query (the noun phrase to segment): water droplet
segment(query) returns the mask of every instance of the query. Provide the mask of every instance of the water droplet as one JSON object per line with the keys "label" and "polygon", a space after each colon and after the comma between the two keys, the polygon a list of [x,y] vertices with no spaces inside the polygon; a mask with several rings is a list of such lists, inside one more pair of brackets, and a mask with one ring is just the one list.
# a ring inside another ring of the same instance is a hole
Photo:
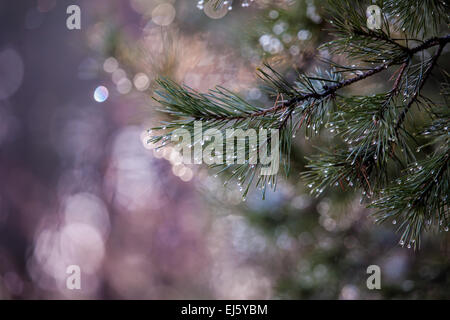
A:
{"label": "water droplet", "polygon": [[209,1],[205,4],[200,4],[202,5],[198,8],[202,7],[205,14],[209,17],[213,19],[220,19],[224,17],[231,9],[231,6],[228,7],[223,3],[218,6],[216,6],[215,1]]}

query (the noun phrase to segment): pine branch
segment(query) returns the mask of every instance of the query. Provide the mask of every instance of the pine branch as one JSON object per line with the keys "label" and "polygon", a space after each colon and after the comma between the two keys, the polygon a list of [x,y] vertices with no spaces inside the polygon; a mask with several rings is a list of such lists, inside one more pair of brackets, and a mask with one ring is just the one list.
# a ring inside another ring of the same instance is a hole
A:
{"label": "pine branch", "polygon": [[[279,152],[287,175],[292,142],[296,132],[303,125],[307,135],[316,134],[325,126],[334,135],[342,140],[336,143],[332,151],[321,150],[321,155],[310,157],[309,171],[302,174],[315,195],[319,195],[329,186],[336,186],[363,189],[363,199],[377,199],[371,204],[380,209],[381,222],[393,216],[404,220],[400,226],[405,229],[401,241],[414,240],[418,246],[422,229],[423,217],[433,215],[432,210],[438,210],[439,221],[447,221],[448,208],[447,199],[443,202],[430,194],[449,192],[448,183],[439,182],[436,186],[431,183],[429,172],[438,172],[433,178],[448,179],[448,125],[438,131],[436,123],[428,131],[437,134],[429,145],[442,147],[426,160],[417,160],[412,146],[416,143],[415,133],[404,129],[405,120],[413,105],[424,106],[431,116],[438,108],[435,102],[420,93],[435,68],[439,67],[438,61],[450,39],[450,35],[434,36],[428,39],[396,39],[391,36],[390,21],[383,14],[383,28],[375,31],[367,29],[365,11],[358,1],[329,1],[332,7],[336,38],[323,46],[333,53],[342,54],[359,65],[341,65],[329,60],[330,70],[317,70],[311,74],[307,73],[297,74],[295,81],[289,81],[268,65],[258,73],[265,84],[265,91],[276,101],[268,108],[251,104],[230,91],[219,87],[204,94],[165,79],[158,80],[162,90],[158,91],[156,100],[164,107],[163,112],[169,114],[171,120],[155,130],[161,130],[162,134],[153,138],[152,142],[161,143],[160,147],[172,143],[175,130],[181,128],[194,129],[196,121],[204,121],[203,131],[215,128],[226,134],[228,129],[243,130],[279,129],[280,148]],[[276,189],[278,175],[262,176],[256,172],[263,169],[261,164],[252,162],[249,156],[241,163],[235,163],[238,149],[232,154],[227,156],[227,163],[216,163],[211,167],[220,167],[220,173],[229,174],[226,184],[235,178],[244,198],[252,185],[263,189],[263,198],[267,186]],[[392,75],[393,85],[388,92],[370,96],[342,96],[340,90],[396,66],[400,66]],[[414,35],[420,29],[426,34],[424,26],[416,28],[426,20],[411,18],[411,11],[395,11],[393,2],[388,1],[390,6],[386,9],[396,13],[396,20],[409,19],[404,25],[414,26]],[[236,140],[243,152],[265,150],[274,143],[271,137],[263,142],[252,143],[244,139]],[[206,149],[210,143],[191,134],[191,147],[199,144]],[[392,184],[399,172],[407,168],[407,173],[398,184]],[[429,59],[424,59],[424,52],[437,46],[437,52]],[[448,83],[443,86],[444,98],[449,87]],[[407,44],[412,41],[420,43],[412,48]],[[417,53],[422,53],[422,59],[416,64]],[[227,148],[222,143],[219,154]],[[415,167],[427,170],[422,174]],[[434,5],[440,7],[439,1],[434,0]],[[404,6],[405,2],[401,0],[399,6]],[[356,74],[350,77],[343,75]]]}
{"label": "pine branch", "polygon": [[[296,104],[302,101],[310,98],[319,99],[333,94],[338,90],[359,81],[363,80],[376,74],[393,65],[398,65],[395,60],[388,63],[384,63],[357,76],[325,88],[326,90],[321,93],[313,92],[306,95],[300,96],[293,98],[282,105],[276,105],[272,108],[249,115],[251,117],[256,117],[286,109],[286,108],[295,107]],[[430,48],[439,45],[440,49],[433,64],[435,64],[441,53],[443,48],[450,40],[450,34],[439,38],[430,38],[422,44],[416,47],[410,49],[408,48],[403,48],[405,52],[403,59],[410,59],[415,54],[419,52]],[[398,83],[401,77],[400,76],[394,88],[398,88]],[[267,77],[267,73],[262,75]],[[403,61],[403,65],[407,63]]]}

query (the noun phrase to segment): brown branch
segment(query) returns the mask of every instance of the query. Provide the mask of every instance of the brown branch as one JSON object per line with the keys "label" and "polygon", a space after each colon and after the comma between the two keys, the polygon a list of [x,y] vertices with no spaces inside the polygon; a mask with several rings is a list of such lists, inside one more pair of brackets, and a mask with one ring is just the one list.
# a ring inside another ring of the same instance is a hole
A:
{"label": "brown branch", "polygon": [[[357,76],[343,81],[329,87],[322,93],[313,92],[290,99],[286,103],[278,104],[275,103],[273,107],[249,114],[232,116],[215,117],[214,119],[219,121],[222,120],[236,120],[264,116],[270,113],[275,113],[288,108],[294,108],[301,102],[312,98],[317,99],[323,98],[333,94],[338,90],[345,87],[374,75],[386,69],[391,66],[401,64],[395,61],[390,61],[390,62],[379,65]],[[403,65],[405,63],[404,59],[411,59],[412,56],[416,53],[438,45],[443,48],[450,40],[450,34],[442,37],[434,37],[427,40],[421,44],[413,48],[401,47],[405,50],[405,55],[403,59],[399,59]]]}
{"label": "brown branch", "polygon": [[391,91],[391,95],[395,95],[398,91],[400,83],[407,65],[408,65],[408,62],[404,62],[400,68],[392,75],[394,76],[398,71],[398,75]]}
{"label": "brown branch", "polygon": [[387,68],[391,63],[385,63],[357,76],[336,84],[327,88],[328,89],[321,93],[314,92],[304,95],[299,96],[291,99],[285,104],[276,104],[271,108],[256,112],[251,114],[244,115],[217,117],[213,119],[220,120],[234,120],[246,118],[251,118],[263,116],[270,113],[275,113],[279,111],[284,110],[288,108],[294,108],[297,104],[301,102],[312,98],[317,99],[323,98],[332,94],[339,89],[347,86],[371,76]]}
{"label": "brown branch", "polygon": [[395,132],[398,132],[399,129],[402,124],[406,118],[406,116],[413,104],[417,99],[422,89],[431,73],[432,70],[436,64],[438,59],[441,54],[446,43],[441,43],[437,42],[439,43],[439,47],[428,68],[423,75],[421,83],[419,87],[414,93],[412,97],[405,108],[399,116],[395,128]]}

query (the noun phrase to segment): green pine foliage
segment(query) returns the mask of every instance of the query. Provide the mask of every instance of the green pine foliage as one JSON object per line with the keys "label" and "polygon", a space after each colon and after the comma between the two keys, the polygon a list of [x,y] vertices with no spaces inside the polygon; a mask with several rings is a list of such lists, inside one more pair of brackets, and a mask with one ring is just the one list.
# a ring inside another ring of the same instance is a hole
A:
{"label": "green pine foliage", "polygon": [[[366,11],[371,2],[343,0],[330,0],[324,5],[328,11],[330,31],[333,39],[319,48],[329,52],[341,62],[322,59],[323,68],[318,68],[312,73],[297,73],[296,79],[287,79],[267,64],[259,72],[263,90],[274,100],[271,106],[254,105],[224,88],[219,87],[207,93],[201,93],[166,79],[159,80],[160,88],[155,98],[162,106],[162,111],[168,114],[171,120],[156,129],[160,133],[151,140],[164,146],[171,143],[172,132],[179,127],[192,129],[194,121],[203,120],[203,131],[213,127],[223,131],[229,128],[246,130],[263,128],[280,130],[280,156],[284,165],[283,173],[288,174],[291,146],[299,130],[308,137],[327,133],[333,135],[337,142],[309,157],[308,170],[301,175],[313,194],[319,195],[328,187],[362,190],[363,200],[373,209],[377,223],[388,221],[397,225],[402,233],[400,244],[416,248],[420,248],[420,235],[427,230],[447,231],[450,225],[449,206],[450,160],[450,114],[448,108],[449,88],[448,75],[441,64],[448,43],[449,5],[440,0],[400,0],[376,1],[382,12],[380,29],[368,29]],[[267,187],[276,188],[277,176],[259,176],[258,171],[261,167],[247,163],[215,165],[222,172],[228,172],[227,181],[237,180],[245,197],[252,187],[262,188],[264,194]],[[391,78],[389,91],[370,95],[351,95],[345,88],[381,73],[387,73]],[[441,97],[425,95],[424,88],[433,77],[442,83]],[[193,144],[201,144],[204,148],[209,144],[194,138]],[[246,148],[262,148],[260,144],[252,145],[246,144]],[[425,127],[418,127],[416,119],[420,119]]]}

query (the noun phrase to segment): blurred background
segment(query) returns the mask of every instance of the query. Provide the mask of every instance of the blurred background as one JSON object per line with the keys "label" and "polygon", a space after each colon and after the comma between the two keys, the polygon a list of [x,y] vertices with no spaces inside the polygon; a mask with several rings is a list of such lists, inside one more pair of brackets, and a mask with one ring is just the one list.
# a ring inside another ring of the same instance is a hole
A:
{"label": "blurred background", "polygon": [[[94,0],[76,1],[81,9],[81,30],[68,30],[66,9],[74,1],[56,0],[0,1],[0,299],[385,299],[450,298],[450,265],[449,234],[426,234],[421,250],[417,252],[399,246],[395,225],[376,225],[360,200],[360,193],[337,189],[324,192],[320,198],[312,198],[299,176],[305,165],[304,156],[314,152],[313,145],[327,144],[333,138],[332,132],[307,142],[300,133],[296,139],[290,176],[263,201],[257,189],[242,203],[238,186],[223,186],[222,180],[202,166],[184,166],[173,149],[166,148],[158,152],[147,145],[148,129],[164,120],[152,98],[156,77],[165,76],[204,92],[218,84],[239,93],[247,100],[269,106],[271,102],[260,89],[255,70],[267,60],[288,78],[295,68],[306,71],[314,68],[317,55],[330,58],[327,51],[317,51],[317,46],[330,38],[322,0],[276,0],[235,1],[222,10],[213,10],[198,0]],[[73,264],[81,266],[81,290],[67,290],[66,285],[66,267]],[[382,274],[382,290],[368,290],[366,268],[373,264],[380,265]],[[385,90],[386,79],[379,77],[356,90],[361,94]]]}

